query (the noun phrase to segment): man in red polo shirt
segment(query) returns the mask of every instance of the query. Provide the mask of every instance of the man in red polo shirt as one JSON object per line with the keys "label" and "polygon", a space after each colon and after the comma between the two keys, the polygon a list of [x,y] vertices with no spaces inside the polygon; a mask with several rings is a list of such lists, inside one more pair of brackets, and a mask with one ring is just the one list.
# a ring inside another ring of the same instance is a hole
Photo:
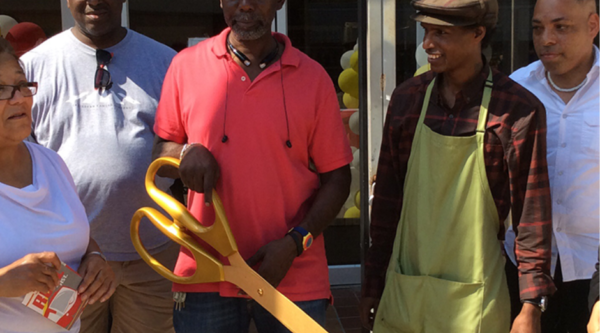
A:
{"label": "man in red polo shirt", "polygon": [[[168,176],[179,177],[190,189],[188,208],[203,223],[212,223],[214,214],[208,206],[211,201],[211,189],[215,187],[221,198],[241,254],[268,281],[323,325],[330,292],[323,237],[318,237],[339,211],[349,193],[351,152],[342,123],[335,91],[330,78],[320,65],[292,46],[287,36],[270,32],[271,22],[286,0],[244,1],[220,0],[228,27],[221,34],[183,51],[174,59],[165,80],[156,119],[154,157],[169,156],[182,159],[179,172],[171,172]],[[246,333],[252,317],[260,332],[290,332],[258,304],[241,297],[238,287],[227,283],[212,284],[175,285],[173,290],[186,293],[185,308],[174,311],[176,332]],[[197,266],[187,249],[182,249],[174,272],[179,275],[191,275]],[[315,242],[310,246],[311,236]]]}

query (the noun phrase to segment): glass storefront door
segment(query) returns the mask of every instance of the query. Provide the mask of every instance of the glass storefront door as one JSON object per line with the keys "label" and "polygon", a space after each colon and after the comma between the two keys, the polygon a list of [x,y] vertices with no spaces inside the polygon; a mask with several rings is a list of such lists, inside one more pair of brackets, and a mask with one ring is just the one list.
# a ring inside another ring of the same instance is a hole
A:
{"label": "glass storefront door", "polygon": [[153,0],[129,0],[129,28],[150,37],[178,51],[187,47],[191,38],[205,38],[214,36],[221,32],[226,26],[220,6],[218,1],[208,0],[181,0],[175,1]]}
{"label": "glass storefront door", "polygon": [[330,76],[336,88],[341,114],[355,158],[351,164],[352,180],[350,194],[336,219],[324,233],[327,254],[330,267],[330,280],[333,285],[346,284],[356,284],[360,282],[360,223],[361,219],[360,202],[360,177],[359,105],[358,42],[359,33],[358,20],[358,0],[296,0],[287,2],[287,34],[293,45],[322,65]]}
{"label": "glass storefront door", "polygon": [[0,0],[0,31],[4,37],[14,22],[31,22],[36,24],[42,28],[47,36],[51,36],[62,31],[61,0],[29,0],[25,1],[5,0]]}

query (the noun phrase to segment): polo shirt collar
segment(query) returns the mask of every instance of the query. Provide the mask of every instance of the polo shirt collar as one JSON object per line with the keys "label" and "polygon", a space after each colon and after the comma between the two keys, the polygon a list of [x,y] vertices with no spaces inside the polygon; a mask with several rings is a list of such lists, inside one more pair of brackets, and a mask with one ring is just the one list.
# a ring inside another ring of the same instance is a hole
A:
{"label": "polo shirt collar", "polygon": [[[290,39],[286,35],[276,32],[272,32],[272,34],[275,38],[277,40],[285,45],[285,48],[281,58],[282,65],[287,65],[297,67],[299,66],[300,58],[298,53],[292,46]],[[226,39],[231,30],[232,29],[228,27],[213,39],[212,51],[218,58],[227,57],[229,54],[226,45]]]}

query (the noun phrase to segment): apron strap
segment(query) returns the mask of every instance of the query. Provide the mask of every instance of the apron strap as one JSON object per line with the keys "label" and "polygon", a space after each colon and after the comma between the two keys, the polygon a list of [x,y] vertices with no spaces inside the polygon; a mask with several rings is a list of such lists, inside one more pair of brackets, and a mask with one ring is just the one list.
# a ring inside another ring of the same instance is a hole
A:
{"label": "apron strap", "polygon": [[492,71],[490,67],[488,76],[486,80],[484,89],[483,94],[482,103],[480,107],[479,117],[477,129],[477,133],[483,133],[485,132],[488,115],[489,104],[490,102],[493,84],[492,79]]}
{"label": "apron strap", "polygon": [[[492,71],[490,67],[488,76],[485,83],[483,94],[482,103],[480,109],[477,130],[478,133],[484,133],[485,131],[488,115],[488,110],[491,97],[492,89],[493,85],[492,76]],[[432,91],[435,84],[436,77],[434,78],[429,85],[427,89],[425,97],[421,111],[418,123],[420,125],[424,123],[424,121],[428,107]]]}
{"label": "apron strap", "polygon": [[429,103],[432,90],[435,84],[436,78],[434,78],[429,85],[427,89],[425,97],[421,111],[418,123],[418,127],[419,126],[424,123],[425,116],[428,108]]}

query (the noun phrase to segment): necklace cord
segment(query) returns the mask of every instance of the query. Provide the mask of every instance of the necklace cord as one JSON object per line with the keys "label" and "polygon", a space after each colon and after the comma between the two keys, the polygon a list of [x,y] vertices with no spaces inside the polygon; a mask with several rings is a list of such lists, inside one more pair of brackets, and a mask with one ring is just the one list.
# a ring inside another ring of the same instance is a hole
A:
{"label": "necklace cord", "polygon": [[[247,67],[251,67],[252,63],[248,57],[242,52],[233,46],[229,39],[229,33],[226,39],[227,46],[232,53]],[[265,69],[270,62],[274,60],[277,56],[279,52],[279,44],[275,38],[273,38],[276,43],[275,48],[265,56],[259,64],[260,69]]]}
{"label": "necklace cord", "polygon": [[283,71],[283,67],[282,62],[280,57],[279,61],[280,65],[280,71],[281,85],[283,101],[284,111],[286,120],[287,134],[287,138],[286,145],[288,148],[292,148],[292,145],[290,137],[289,121],[287,109],[285,92],[284,88]]}
{"label": "necklace cord", "polygon": [[550,83],[553,88],[560,92],[571,92],[579,90],[582,87],[587,83],[587,75],[585,78],[581,83],[574,87],[570,88],[561,88],[557,86],[554,82],[551,77],[550,72],[546,72],[546,75],[548,79],[549,84]]}
{"label": "necklace cord", "polygon": [[224,115],[223,128],[223,132],[222,143],[226,143],[228,141],[228,137],[226,134],[226,117],[228,106],[228,96],[229,76],[229,72],[228,68],[227,59],[225,59],[224,63],[223,63],[225,68],[226,74],[226,80],[227,78],[226,84],[225,105]]}
{"label": "necklace cord", "polygon": [[[287,107],[284,84],[283,70],[283,66],[281,58],[279,58],[280,70],[280,78],[284,111],[286,121],[287,139],[285,143],[287,147],[291,149],[292,145],[290,135],[289,117],[288,116]],[[223,122],[223,132],[222,143],[226,143],[228,141],[228,137],[226,134],[226,118],[228,106],[228,99],[229,77],[229,71],[227,65],[227,60],[226,57],[223,63],[226,73],[226,89]],[[229,47],[235,55],[239,57],[236,52],[237,50],[227,41]],[[279,48],[277,40],[276,49],[275,47],[276,52],[275,57],[279,52]],[[272,53],[267,57],[270,57],[274,54]],[[270,59],[266,64],[274,59]],[[238,51],[239,53],[244,54]],[[245,61],[241,59],[241,57],[240,60]]]}

